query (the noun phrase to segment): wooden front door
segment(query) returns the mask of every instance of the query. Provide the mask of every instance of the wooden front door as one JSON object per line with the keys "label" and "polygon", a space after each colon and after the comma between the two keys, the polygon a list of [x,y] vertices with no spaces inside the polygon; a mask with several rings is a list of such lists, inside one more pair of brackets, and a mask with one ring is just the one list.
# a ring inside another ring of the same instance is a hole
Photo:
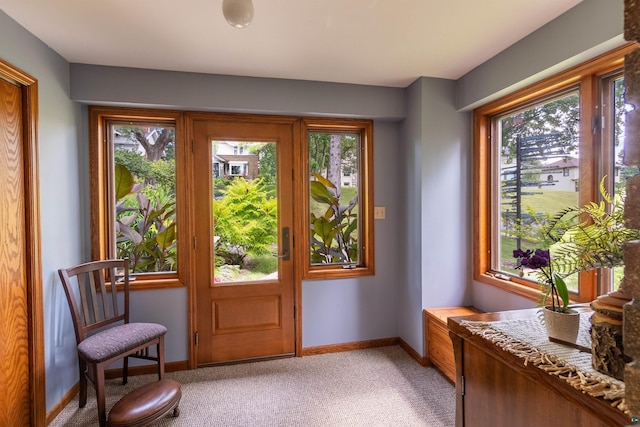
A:
{"label": "wooden front door", "polygon": [[292,148],[294,120],[248,116],[221,115],[193,121],[194,166],[193,170],[194,192],[196,263],[195,269],[197,318],[196,324],[197,342],[197,365],[288,355],[293,355],[295,350],[292,220]]}
{"label": "wooden front door", "polygon": [[42,330],[42,320],[39,225],[37,167],[35,148],[35,124],[37,97],[35,80],[0,60],[0,196],[0,314],[0,391],[0,426],[14,426],[44,425],[44,368]]}

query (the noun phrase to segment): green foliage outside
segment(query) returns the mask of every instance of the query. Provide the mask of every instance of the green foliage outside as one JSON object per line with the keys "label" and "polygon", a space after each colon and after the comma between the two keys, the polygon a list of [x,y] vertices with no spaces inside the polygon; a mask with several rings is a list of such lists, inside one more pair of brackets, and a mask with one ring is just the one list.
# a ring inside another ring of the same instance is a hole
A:
{"label": "green foliage outside", "polygon": [[131,271],[135,273],[170,271],[176,270],[177,265],[176,246],[175,199],[171,191],[160,184],[148,185],[138,182],[132,173],[123,164],[115,164],[114,178],[116,201],[116,257],[121,258],[129,258]]}
{"label": "green foliage outside", "polygon": [[225,189],[220,191],[221,197],[214,199],[213,206],[214,215],[215,257],[216,277],[226,280],[232,279],[234,275],[223,273],[229,270],[228,266],[237,266],[240,270],[249,265],[247,259],[256,259],[261,256],[268,255],[273,258],[271,254],[277,242],[277,199],[269,196],[269,189],[261,179],[249,181],[242,178],[235,178],[226,185]]}
{"label": "green foliage outside", "polygon": [[345,173],[357,173],[357,154],[358,142],[354,135],[347,134],[341,135],[341,144],[339,153],[331,153],[330,146],[330,141],[333,134],[323,133],[309,133],[309,170],[310,174],[321,174],[328,170],[330,161],[332,155],[340,157],[342,170]]}
{"label": "green foliage outside", "polygon": [[310,197],[324,209],[320,215],[310,212],[311,242],[311,263],[349,263],[358,262],[358,234],[357,207],[358,199],[357,195],[352,198],[347,205],[341,205],[341,198],[334,184],[318,174],[313,174],[315,180],[310,182]]}
{"label": "green foliage outside", "polygon": [[265,184],[275,184],[275,181],[277,169],[277,159],[276,144],[272,143],[252,143],[249,147],[249,153],[258,155],[259,165],[259,176]]}
{"label": "green foliage outside", "polygon": [[114,152],[114,163],[124,166],[128,170],[135,176],[137,180],[151,186],[155,186],[172,195],[175,195],[175,160],[171,158],[164,160],[149,161],[144,156],[137,152],[125,149],[116,149]]}
{"label": "green foliage outside", "polygon": [[543,156],[552,151],[556,154],[563,152],[568,156],[577,149],[580,119],[579,100],[579,95],[575,92],[562,97],[534,106],[501,119],[502,129],[502,141],[503,153],[507,154],[510,161],[516,158],[516,141],[518,137],[526,137],[543,134],[559,133],[561,137],[550,140],[549,144],[537,146],[537,151],[529,151],[528,154],[532,156],[536,154]]}

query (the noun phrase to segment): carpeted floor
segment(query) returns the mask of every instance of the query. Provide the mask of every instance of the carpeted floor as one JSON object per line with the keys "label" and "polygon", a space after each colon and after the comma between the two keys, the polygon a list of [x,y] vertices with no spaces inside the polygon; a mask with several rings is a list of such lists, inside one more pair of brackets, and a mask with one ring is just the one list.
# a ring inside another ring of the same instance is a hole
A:
{"label": "carpeted floor", "polygon": [[[179,418],[166,417],[156,426],[257,426],[439,426],[448,427],[454,425],[455,405],[454,387],[434,368],[422,367],[398,346],[385,347],[321,355],[197,369],[166,374],[182,384],[182,395]],[[97,416],[95,397],[91,388],[87,406],[79,410],[76,397],[49,426],[97,426]],[[154,375],[130,377],[129,384],[122,386],[120,380],[109,380],[107,384],[107,411],[123,395],[146,382],[157,380]]]}

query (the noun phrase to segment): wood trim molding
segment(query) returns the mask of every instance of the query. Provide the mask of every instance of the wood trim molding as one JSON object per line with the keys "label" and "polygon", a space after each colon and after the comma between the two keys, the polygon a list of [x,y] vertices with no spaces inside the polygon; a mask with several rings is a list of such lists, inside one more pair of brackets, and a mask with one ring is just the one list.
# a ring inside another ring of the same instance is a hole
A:
{"label": "wood trim molding", "polygon": [[422,366],[426,367],[431,365],[431,364],[426,356],[422,356],[406,342],[402,338],[398,338],[398,344],[415,360]]}
{"label": "wood trim molding", "polygon": [[64,395],[61,400],[54,405],[51,410],[47,412],[45,422],[47,426],[51,424],[56,417],[62,412],[66,406],[72,402],[79,391],[79,383],[75,383],[71,389],[66,393]]}
{"label": "wood trim molding", "polygon": [[624,45],[570,68],[555,75],[544,79],[512,93],[490,102],[474,110],[484,115],[490,115],[500,110],[507,109],[519,104],[528,102],[547,93],[555,92],[562,88],[576,84],[586,75],[592,74],[603,75],[622,67],[624,62],[624,55],[636,49],[637,43],[626,43]]}
{"label": "wood trim molding", "polygon": [[379,339],[354,342],[317,346],[302,348],[301,356],[308,356],[332,353],[341,352],[364,349],[396,345],[400,344],[400,338],[396,337],[391,338]]}
{"label": "wood trim molding", "polygon": [[303,348],[300,353],[300,356],[311,356],[332,353],[349,351],[388,346],[398,345],[404,350],[415,360],[422,366],[429,366],[428,360],[422,356],[406,342],[397,336],[392,338],[378,339],[345,343],[317,346]]}
{"label": "wood trim molding", "polygon": [[38,83],[35,78],[5,62],[0,59],[0,77],[21,87],[23,100],[23,139],[25,178],[25,219],[26,251],[27,255],[26,266],[28,289],[28,320],[29,340],[29,363],[30,371],[29,378],[31,423],[37,426],[44,425],[46,408],[45,366],[44,343],[43,298],[42,264],[41,259],[41,230],[38,143]]}

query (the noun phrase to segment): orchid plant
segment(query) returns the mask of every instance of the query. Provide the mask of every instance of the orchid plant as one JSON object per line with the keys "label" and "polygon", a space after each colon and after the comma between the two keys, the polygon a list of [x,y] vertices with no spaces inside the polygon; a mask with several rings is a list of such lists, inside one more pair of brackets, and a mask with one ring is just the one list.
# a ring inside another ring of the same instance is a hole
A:
{"label": "orchid plant", "polygon": [[567,286],[563,278],[557,272],[553,271],[550,253],[548,249],[525,250],[517,249],[513,251],[513,255],[518,261],[516,268],[521,270],[520,276],[524,276],[524,269],[535,270],[542,288],[542,296],[540,302],[540,306],[545,306],[556,312],[567,312],[569,309],[569,294]]}

